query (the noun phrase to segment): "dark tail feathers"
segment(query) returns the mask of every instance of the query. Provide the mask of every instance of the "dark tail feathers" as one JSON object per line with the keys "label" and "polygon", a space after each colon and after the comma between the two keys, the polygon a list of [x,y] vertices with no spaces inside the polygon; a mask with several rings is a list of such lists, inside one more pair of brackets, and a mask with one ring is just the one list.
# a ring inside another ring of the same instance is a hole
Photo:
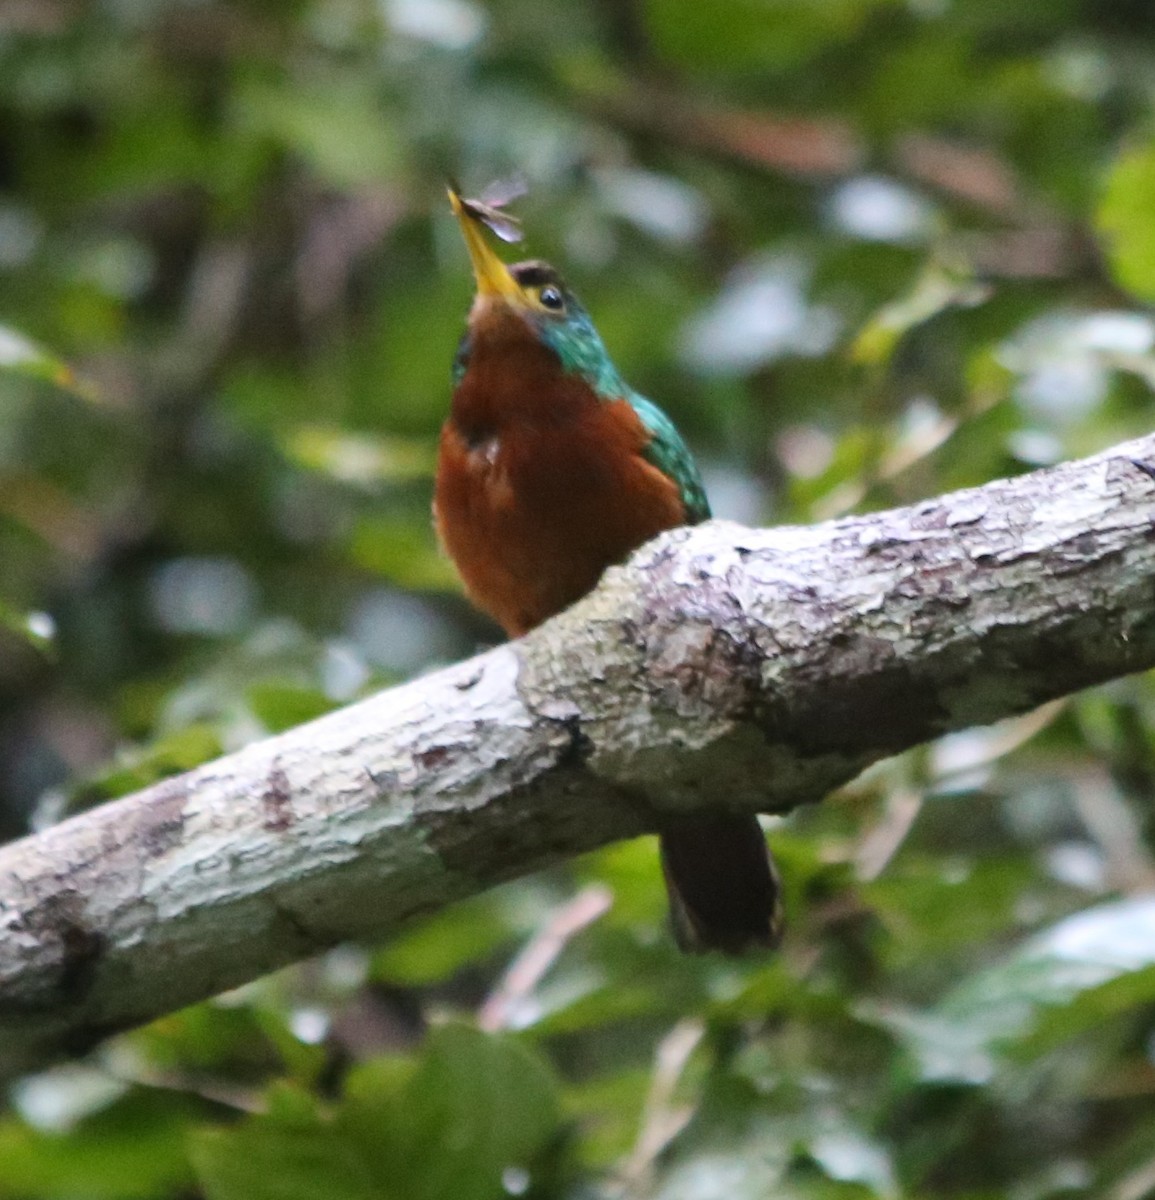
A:
{"label": "dark tail feathers", "polygon": [[660,835],[661,859],[670,902],[672,926],[679,948],[688,952],[720,951],[732,955],[775,948],[781,936],[782,924],[779,879],[759,823],[753,815],[692,816],[663,825]]}

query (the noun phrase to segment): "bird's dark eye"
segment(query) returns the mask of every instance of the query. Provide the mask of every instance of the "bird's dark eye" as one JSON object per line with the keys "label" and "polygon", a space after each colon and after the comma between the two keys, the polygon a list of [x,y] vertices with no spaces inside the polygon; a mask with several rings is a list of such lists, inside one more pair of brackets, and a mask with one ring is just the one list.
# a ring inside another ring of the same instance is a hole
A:
{"label": "bird's dark eye", "polygon": [[539,291],[539,298],[540,302],[544,307],[554,311],[561,311],[564,307],[564,300],[560,289],[553,285],[546,285]]}

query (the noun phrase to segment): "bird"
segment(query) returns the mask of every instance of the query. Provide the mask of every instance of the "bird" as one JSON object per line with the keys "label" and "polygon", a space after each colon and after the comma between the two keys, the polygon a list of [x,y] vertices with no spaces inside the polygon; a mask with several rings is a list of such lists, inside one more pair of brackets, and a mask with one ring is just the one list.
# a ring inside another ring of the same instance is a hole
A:
{"label": "bird", "polygon": [[[467,199],[451,184],[448,195],[470,257],[476,288],[454,364],[451,406],[439,438],[432,513],[439,541],[461,576],[468,599],[515,639],[589,594],[604,572],[661,531],[709,519],[710,507],[696,462],[672,421],[658,406],[629,387],[612,362],[589,314],[552,265],[538,259],[506,264],[485,239],[493,210]],[[779,878],[757,816],[720,811],[662,818],[657,829],[673,933],[681,950],[738,955],[777,946],[782,926]]]}

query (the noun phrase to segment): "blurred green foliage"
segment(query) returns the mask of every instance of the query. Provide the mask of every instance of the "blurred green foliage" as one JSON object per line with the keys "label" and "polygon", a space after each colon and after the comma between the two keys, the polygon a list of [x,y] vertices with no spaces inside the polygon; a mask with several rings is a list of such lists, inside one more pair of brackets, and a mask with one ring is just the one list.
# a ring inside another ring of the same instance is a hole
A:
{"label": "blurred green foliage", "polygon": [[[429,530],[430,467],[471,282],[442,186],[525,172],[527,253],[555,260],[587,302],[625,376],[668,409],[699,453],[717,512],[748,522],[805,521],[921,497],[1091,451],[1150,429],[1155,411],[1155,98],[1155,8],[1141,0],[493,0],[0,0],[0,828],[5,836],[142,785],[497,639],[464,602]],[[967,732],[876,768],[843,793],[771,832],[787,879],[791,929],[781,956],[748,964],[684,959],[669,944],[653,845],[633,842],[452,907],[375,948],[348,948],[115,1040],[90,1060],[20,1081],[0,1118],[0,1197],[27,1200],[654,1196],[660,1199],[1155,1196],[1155,690],[1137,677],[995,729]],[[531,970],[517,952],[553,939],[556,953]]]}

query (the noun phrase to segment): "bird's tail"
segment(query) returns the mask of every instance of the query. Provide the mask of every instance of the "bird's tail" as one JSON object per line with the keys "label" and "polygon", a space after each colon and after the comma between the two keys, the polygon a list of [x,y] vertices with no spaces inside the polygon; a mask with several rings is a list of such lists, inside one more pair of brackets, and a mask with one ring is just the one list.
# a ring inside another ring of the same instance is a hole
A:
{"label": "bird's tail", "polygon": [[783,925],[779,879],[759,823],[754,815],[718,815],[685,817],[664,824],[660,832],[661,860],[670,902],[672,927],[679,947],[688,952],[720,951],[732,955],[775,948],[780,938]]}

